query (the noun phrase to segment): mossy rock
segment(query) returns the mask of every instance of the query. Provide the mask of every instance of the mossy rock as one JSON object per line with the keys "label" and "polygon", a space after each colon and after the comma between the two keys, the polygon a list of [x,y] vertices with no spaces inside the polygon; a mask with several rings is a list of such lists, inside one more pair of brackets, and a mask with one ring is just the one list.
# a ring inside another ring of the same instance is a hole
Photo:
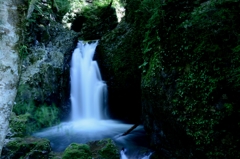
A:
{"label": "mossy rock", "polygon": [[[135,122],[140,119],[141,109],[141,92],[140,88],[141,84],[141,71],[139,67],[142,63],[142,56],[140,47],[134,47],[140,45],[140,39],[141,37],[134,27],[130,24],[123,20],[113,31],[112,31],[102,37],[97,48],[96,56],[98,61],[99,66],[102,74],[103,80],[107,82],[109,95],[108,100],[109,107],[109,111],[113,118],[120,118],[131,122]],[[128,101],[127,103],[123,101]],[[129,111],[124,111],[127,109]]]}
{"label": "mossy rock", "polygon": [[92,159],[92,154],[88,145],[84,144],[82,144],[72,143],[72,144],[68,146],[65,150],[63,154],[62,159],[71,159],[69,158],[74,159]]}
{"label": "mossy rock", "polygon": [[26,158],[33,159],[48,158],[48,156],[51,150],[51,148],[49,140],[45,139],[36,138],[32,137],[27,137],[25,138],[17,138],[12,141],[9,142],[3,147],[1,159],[7,159],[11,158],[12,159]]}
{"label": "mossy rock", "polygon": [[49,154],[49,158],[54,159],[62,159],[63,152],[55,152],[53,151]]}
{"label": "mossy rock", "polygon": [[22,136],[26,135],[26,122],[27,122],[30,115],[31,114],[26,113],[18,116],[15,115],[15,113],[12,113],[11,116],[9,126],[10,131],[9,132],[8,137],[24,137]]}
{"label": "mossy rock", "polygon": [[[163,8],[155,2],[146,4],[142,3],[136,14],[135,18],[141,20],[137,17],[151,16],[139,24],[146,26],[146,33],[142,45],[142,50],[144,62],[141,66],[142,72],[142,81],[141,85],[142,95],[142,107],[145,130],[150,137],[151,144],[158,152],[164,150],[168,151],[177,158],[209,158],[239,158],[240,154],[237,148],[240,142],[238,134],[239,130],[239,122],[236,117],[239,116],[239,76],[235,76],[239,70],[239,44],[235,33],[239,31],[239,26],[231,24],[239,19],[238,12],[239,6],[239,2],[233,1],[209,1],[209,3],[198,4],[194,2],[189,3],[173,1],[168,1]],[[139,14],[148,5],[154,12],[145,15]],[[214,38],[208,38],[216,28],[219,30],[215,33]],[[213,21],[206,19],[205,15],[211,15]],[[159,12],[166,13],[163,18]],[[220,43],[219,39],[226,39]],[[198,36],[193,35],[198,31]],[[168,19],[163,24],[162,21]],[[182,16],[179,20],[178,15]]]}
{"label": "mossy rock", "polygon": [[88,143],[90,146],[90,148],[93,154],[93,157],[96,159],[119,159],[120,157],[119,150],[113,141],[114,140],[108,139],[102,139],[104,140],[90,142]]}

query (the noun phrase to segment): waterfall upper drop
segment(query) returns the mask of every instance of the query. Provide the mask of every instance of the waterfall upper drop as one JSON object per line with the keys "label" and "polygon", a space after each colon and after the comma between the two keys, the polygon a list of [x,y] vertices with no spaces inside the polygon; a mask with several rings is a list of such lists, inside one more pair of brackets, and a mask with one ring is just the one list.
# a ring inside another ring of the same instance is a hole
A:
{"label": "waterfall upper drop", "polygon": [[73,53],[72,57],[70,74],[71,82],[71,97],[72,110],[71,117],[73,121],[83,119],[97,119],[95,120],[103,119],[105,114],[103,110],[106,106],[107,90],[106,85],[102,79],[97,62],[93,60],[94,55],[98,42],[98,41],[90,43],[81,41],[79,41],[77,46]]}

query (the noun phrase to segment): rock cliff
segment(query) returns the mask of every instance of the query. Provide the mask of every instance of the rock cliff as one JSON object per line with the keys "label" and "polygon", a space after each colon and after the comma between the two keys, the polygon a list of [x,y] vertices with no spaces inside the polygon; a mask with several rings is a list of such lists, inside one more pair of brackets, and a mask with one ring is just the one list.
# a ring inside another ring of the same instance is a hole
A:
{"label": "rock cliff", "polygon": [[18,68],[18,64],[19,60],[18,53],[16,49],[16,45],[19,39],[17,32],[18,31],[16,26],[18,22],[18,16],[17,5],[21,3],[21,1],[13,0],[0,0],[0,18],[1,16],[0,23],[0,155],[4,141],[6,135],[9,122],[9,118],[17,91],[16,87],[19,77]]}
{"label": "rock cliff", "polygon": [[[156,158],[161,158],[162,154],[166,158],[239,158],[240,154],[237,148],[240,142],[238,135],[240,122],[237,117],[239,114],[239,87],[240,75],[239,54],[240,50],[239,39],[239,25],[235,22],[239,21],[239,1],[231,0],[227,1],[203,0],[197,1],[163,0],[127,0],[126,13],[125,19],[120,23],[116,29],[102,38],[99,47],[99,52],[102,61],[101,63],[103,71],[107,72],[104,77],[107,82],[110,90],[112,90],[109,97],[110,103],[113,96],[116,100],[115,107],[118,103],[119,112],[123,109],[126,112],[118,113],[135,118],[140,108],[142,111],[142,120],[146,131],[149,137],[151,145],[159,154]],[[135,108],[134,105],[141,99],[141,106]],[[124,100],[131,101],[129,105]],[[132,100],[137,95],[137,100]]]}

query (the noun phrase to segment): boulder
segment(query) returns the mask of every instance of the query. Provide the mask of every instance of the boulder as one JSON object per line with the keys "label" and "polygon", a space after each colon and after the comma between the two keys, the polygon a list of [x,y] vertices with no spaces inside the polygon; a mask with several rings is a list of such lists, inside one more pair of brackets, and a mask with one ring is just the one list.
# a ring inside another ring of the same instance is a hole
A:
{"label": "boulder", "polygon": [[26,124],[30,115],[31,114],[25,113],[27,114],[22,114],[18,116],[16,116],[16,114],[12,112],[9,124],[9,128],[8,130],[9,130],[7,135],[6,138],[17,137],[22,137],[26,135],[27,128]]}
{"label": "boulder", "polygon": [[85,144],[73,143],[68,146],[63,153],[59,153],[53,152],[51,153],[51,157],[55,158],[70,159],[68,158],[77,159],[119,159],[120,157],[119,149],[116,145],[112,139],[103,139],[101,140],[89,142]]}
{"label": "boulder", "polygon": [[86,144],[81,144],[73,143],[69,145],[65,150],[63,154],[62,159],[70,159],[68,158],[75,159],[92,159],[92,154],[88,145]]}
{"label": "boulder", "polygon": [[51,150],[51,148],[49,140],[45,139],[36,138],[32,137],[26,137],[24,138],[17,138],[10,140],[12,141],[7,142],[3,148],[1,159],[16,159],[20,158],[39,159],[47,159]]}
{"label": "boulder", "polygon": [[120,157],[119,150],[117,146],[115,144],[112,139],[102,139],[104,140],[95,141],[87,143],[90,147],[90,149],[92,153],[94,159],[119,159]]}

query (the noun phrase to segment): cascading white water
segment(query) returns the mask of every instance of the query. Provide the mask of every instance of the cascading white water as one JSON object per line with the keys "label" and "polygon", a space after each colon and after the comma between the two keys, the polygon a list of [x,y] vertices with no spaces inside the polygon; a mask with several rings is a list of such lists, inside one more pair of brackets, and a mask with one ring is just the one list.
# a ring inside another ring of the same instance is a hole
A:
{"label": "cascading white water", "polygon": [[118,137],[120,133],[121,134],[127,130],[132,127],[132,124],[126,124],[113,120],[101,120],[107,118],[104,111],[106,106],[107,95],[107,89],[106,84],[102,80],[100,72],[96,61],[93,61],[93,58],[98,42],[89,43],[80,41],[77,46],[73,53],[72,57],[70,74],[71,82],[71,102],[72,106],[71,117],[71,122],[63,122],[56,126],[46,129],[33,135],[37,137],[48,138],[51,142],[52,149],[55,151],[63,151],[69,144],[73,142],[78,143],[85,143],[92,141],[99,140],[105,138],[112,138],[119,146],[127,148],[127,151],[120,151],[121,159],[135,158],[138,159],[149,159],[150,154],[139,154],[137,153],[144,145],[135,142],[139,140],[144,140],[145,136],[144,131],[142,126],[139,126],[130,135]]}
{"label": "cascading white water", "polygon": [[77,47],[74,51],[72,56],[70,76],[71,76],[71,95],[72,113],[71,115],[72,121],[81,120],[90,120],[94,119],[96,120],[103,119],[103,108],[106,104],[106,84],[102,80],[98,65],[96,61],[93,61],[93,58],[98,42],[90,43],[79,41]]}

